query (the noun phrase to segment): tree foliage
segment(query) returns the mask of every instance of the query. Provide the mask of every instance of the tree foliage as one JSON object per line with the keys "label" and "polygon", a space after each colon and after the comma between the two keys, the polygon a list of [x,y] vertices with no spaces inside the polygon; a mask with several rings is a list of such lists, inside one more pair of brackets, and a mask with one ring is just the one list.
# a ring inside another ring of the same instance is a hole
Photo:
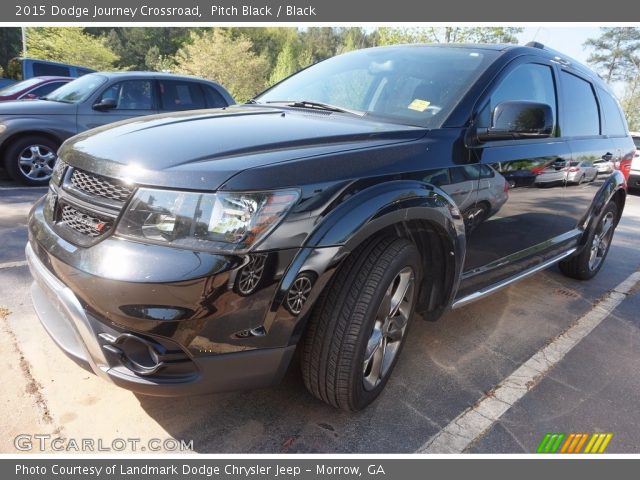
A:
{"label": "tree foliage", "polygon": [[14,57],[20,55],[22,49],[21,38],[21,29],[12,27],[4,27],[0,29],[0,67],[6,68],[8,61]]}
{"label": "tree foliage", "polygon": [[245,101],[263,89],[268,73],[268,60],[252,51],[252,42],[247,38],[243,36],[232,38],[230,34],[220,29],[211,29],[200,34],[192,33],[188,43],[183,46],[177,53],[175,57],[175,72],[199,76],[219,82],[227,88],[238,101]]}
{"label": "tree foliage", "polygon": [[621,102],[631,130],[640,130],[640,28],[634,27],[606,27],[601,29],[601,35],[596,38],[589,38],[583,46],[594,50],[588,58],[588,62],[602,74],[604,80],[608,83],[621,86],[622,94]]}
{"label": "tree foliage", "polygon": [[106,70],[113,69],[118,57],[106,44],[104,39],[91,36],[84,32],[82,28],[70,27],[39,27],[27,29],[27,53],[29,57],[80,65],[99,70]]}
{"label": "tree foliage", "polygon": [[378,29],[378,34],[377,45],[385,45],[409,43],[517,43],[517,34],[523,31],[521,27],[382,27]]}

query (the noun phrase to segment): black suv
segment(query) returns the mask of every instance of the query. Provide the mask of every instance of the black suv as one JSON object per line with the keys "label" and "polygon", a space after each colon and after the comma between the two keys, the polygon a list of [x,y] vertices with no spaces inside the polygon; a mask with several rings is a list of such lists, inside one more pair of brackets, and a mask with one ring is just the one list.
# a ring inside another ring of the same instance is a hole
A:
{"label": "black suv", "polygon": [[48,194],[34,206],[30,216],[27,255],[35,280],[32,292],[35,308],[45,328],[62,349],[83,366],[122,387],[150,395],[178,395],[269,386],[280,379],[298,348],[304,382],[313,395],[338,408],[357,411],[373,401],[387,383],[416,312],[429,321],[558,262],[564,275],[587,280],[601,269],[625,203],[625,180],[619,171],[575,186],[566,182],[571,162],[630,159],[636,151],[617,102],[602,81],[588,69],[536,43],[528,46],[399,46],[356,51],[324,61],[290,77],[243,106],[144,117],[78,135],[63,144]]}

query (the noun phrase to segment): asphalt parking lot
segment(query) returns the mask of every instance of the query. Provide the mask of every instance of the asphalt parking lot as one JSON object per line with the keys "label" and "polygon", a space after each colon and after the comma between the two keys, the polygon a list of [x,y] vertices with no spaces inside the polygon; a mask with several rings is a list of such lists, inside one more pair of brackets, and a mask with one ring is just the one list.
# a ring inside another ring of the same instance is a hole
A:
{"label": "asphalt parking lot", "polygon": [[[409,453],[423,450],[435,436],[483,399],[532,356],[597,307],[610,291],[640,268],[640,196],[630,194],[607,261],[598,276],[590,282],[568,280],[553,267],[478,302],[452,312],[436,323],[414,319],[407,344],[394,374],[381,398],[365,411],[355,414],[340,413],[314,399],[304,388],[295,363],[279,386],[263,390],[174,399],[139,396],[118,388],[85,372],[60,352],[41,327],[31,307],[29,295],[30,275],[24,260],[27,214],[31,204],[46,191],[41,188],[20,188],[7,181],[0,181],[0,345],[3,379],[0,404],[0,453],[16,452],[15,436],[40,434],[63,439],[98,439],[111,446],[114,439],[141,439],[136,450],[141,451],[150,439],[175,439],[191,442],[193,451],[207,453],[333,453],[366,452]],[[534,452],[546,432],[613,432],[607,452],[640,452],[640,412],[636,406],[640,390],[640,302],[637,284],[621,297],[619,304],[548,372],[527,385],[526,393],[463,449],[467,452],[482,453]]]}

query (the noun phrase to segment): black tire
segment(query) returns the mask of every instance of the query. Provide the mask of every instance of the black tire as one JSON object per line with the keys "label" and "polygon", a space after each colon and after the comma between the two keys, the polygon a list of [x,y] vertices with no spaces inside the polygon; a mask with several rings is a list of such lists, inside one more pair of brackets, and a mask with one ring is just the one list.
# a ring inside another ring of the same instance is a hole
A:
{"label": "black tire", "polygon": [[[48,184],[52,174],[54,165],[57,158],[57,151],[59,144],[46,137],[38,135],[31,135],[19,138],[11,143],[7,148],[5,152],[5,168],[11,179],[26,185],[35,185],[40,186]],[[31,174],[27,173],[28,166],[22,165],[20,159],[28,156],[31,155],[32,163],[34,167]],[[31,149],[31,147],[37,148],[40,153],[36,154]]]}
{"label": "black tire", "polygon": [[[311,315],[301,350],[301,365],[304,382],[308,390],[319,399],[337,408],[348,411],[360,410],[370,404],[380,394],[389,378],[401,351],[416,302],[420,277],[420,255],[415,245],[407,240],[391,237],[374,239],[348,257],[321,296]],[[384,300],[389,300],[389,306],[395,301],[387,293],[402,291],[404,284],[410,277],[412,284],[401,296],[397,314],[385,317],[389,324],[397,322],[395,326],[384,327],[385,322],[381,322]],[[373,371],[374,364],[381,354],[383,359],[376,365],[381,369],[377,378]],[[364,359],[368,349],[372,351],[369,362]],[[387,360],[387,351],[394,355]],[[399,328],[404,321],[404,328]]]}
{"label": "black tire", "polygon": [[[560,270],[566,276],[581,280],[588,280],[594,277],[601,268],[608,252],[618,219],[618,209],[617,205],[614,201],[610,201],[605,207],[595,223],[593,225],[589,232],[586,243],[582,251],[577,255],[564,260],[559,263]],[[592,254],[595,254],[597,262],[592,258]],[[603,230],[609,225],[607,230],[603,235]]]}

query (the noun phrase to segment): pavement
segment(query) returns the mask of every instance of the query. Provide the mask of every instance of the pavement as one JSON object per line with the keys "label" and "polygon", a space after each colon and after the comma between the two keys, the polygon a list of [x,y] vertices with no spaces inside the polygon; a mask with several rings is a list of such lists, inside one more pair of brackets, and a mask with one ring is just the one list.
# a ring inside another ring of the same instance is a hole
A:
{"label": "pavement", "polygon": [[[152,445],[162,445],[157,451],[174,451],[180,441],[191,451],[206,453],[377,453],[412,453],[420,450],[432,439],[489,395],[518,368],[596,307],[618,285],[640,268],[640,196],[630,195],[607,260],[598,276],[588,283],[566,279],[555,266],[526,279],[487,298],[449,313],[436,323],[414,318],[407,343],[394,373],[381,397],[364,412],[348,414],[329,408],[306,392],[295,361],[281,384],[268,389],[172,399],[141,396],[122,390],[80,369],[55,346],[40,325],[31,306],[29,294],[30,274],[24,262],[26,216],[31,204],[46,191],[41,188],[20,188],[8,181],[0,180],[0,346],[5,380],[0,397],[0,452],[74,450],[72,446],[89,438],[117,451],[155,451]],[[640,411],[636,406],[640,391],[640,297],[637,286],[631,289],[617,307],[550,369],[528,387],[523,396],[470,441],[463,451],[474,453],[503,453],[534,452],[546,432],[613,432],[607,452],[640,453]],[[47,439],[41,446],[34,434]]]}

